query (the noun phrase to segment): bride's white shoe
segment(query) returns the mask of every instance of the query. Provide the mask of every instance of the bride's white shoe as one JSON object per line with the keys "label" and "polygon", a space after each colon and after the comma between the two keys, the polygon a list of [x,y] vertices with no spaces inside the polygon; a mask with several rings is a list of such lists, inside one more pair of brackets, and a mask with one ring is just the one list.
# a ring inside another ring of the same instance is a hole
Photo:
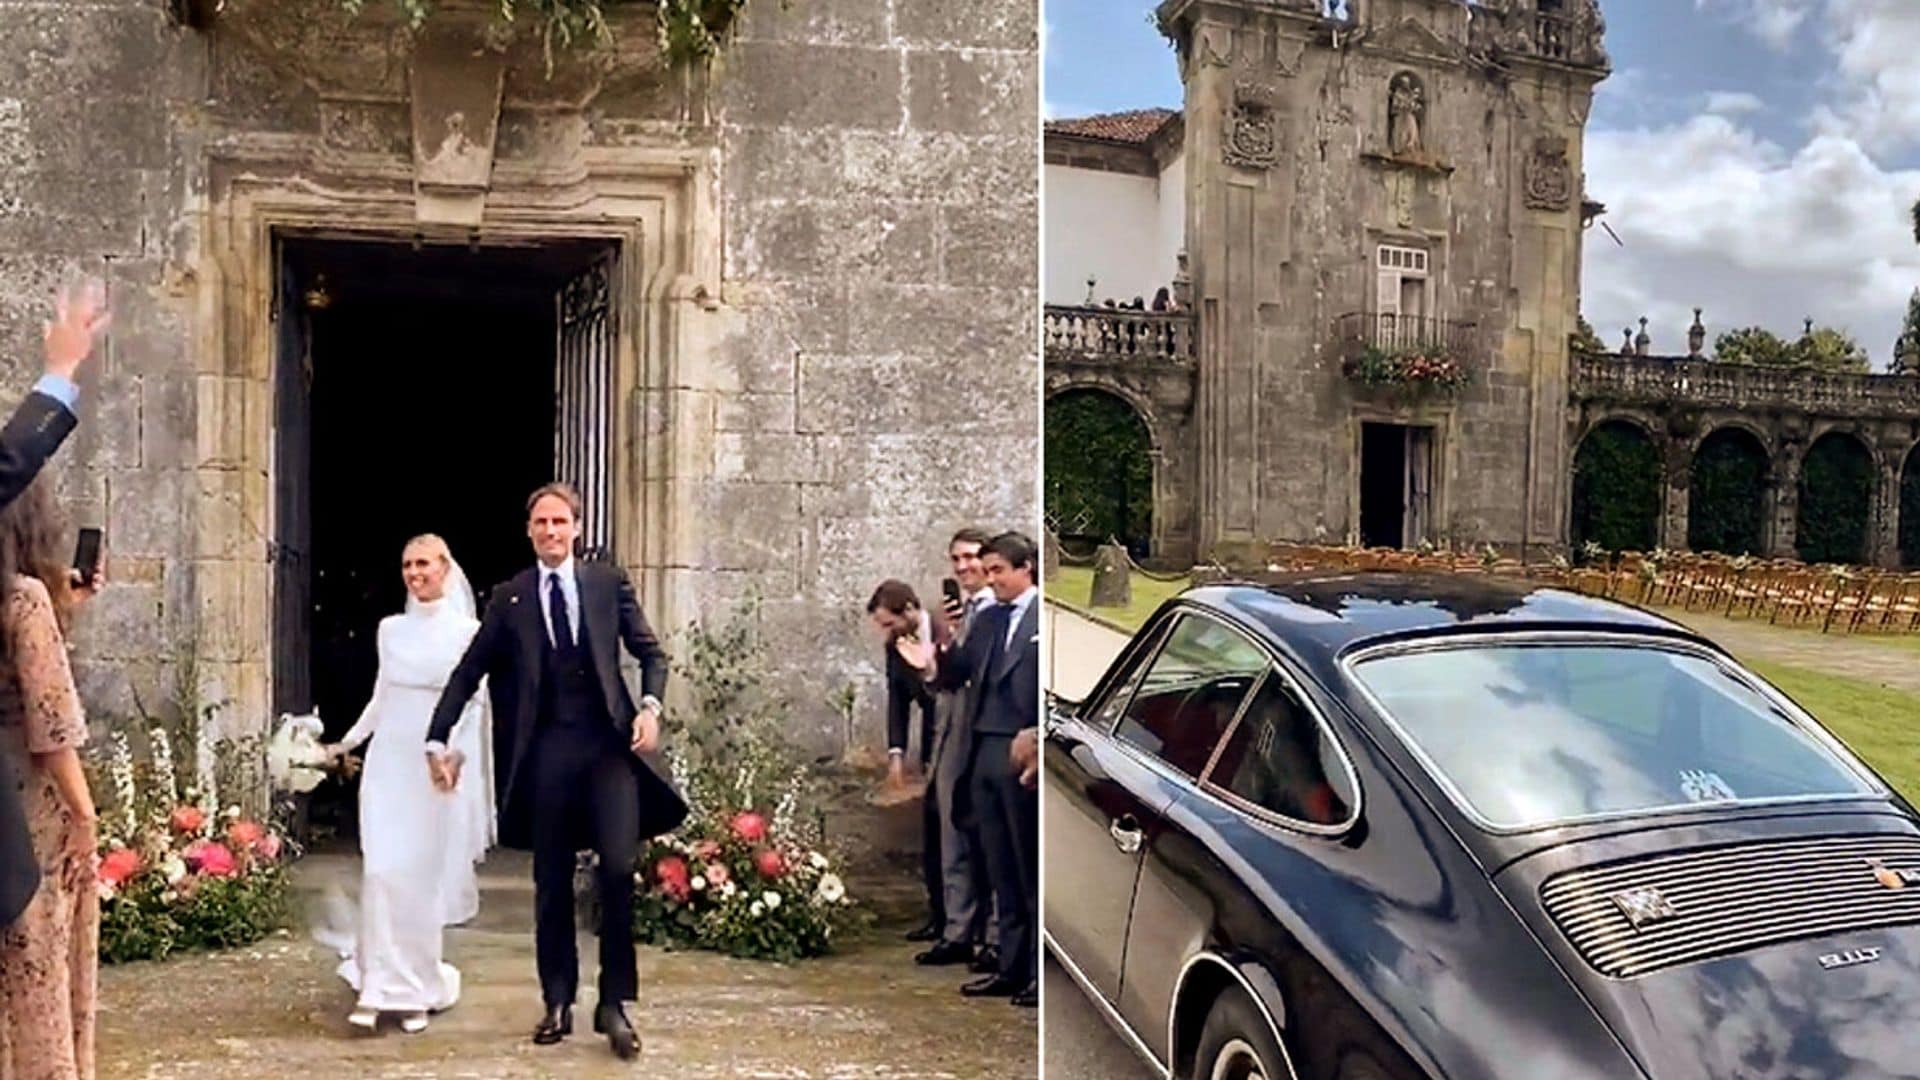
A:
{"label": "bride's white shoe", "polygon": [[402,1017],[400,1021],[401,1030],[408,1034],[417,1034],[424,1031],[428,1026],[428,1014],[423,1011],[408,1014]]}
{"label": "bride's white shoe", "polygon": [[357,1007],[348,1017],[349,1024],[367,1032],[372,1032],[376,1030],[378,1025],[379,1014],[377,1010]]}

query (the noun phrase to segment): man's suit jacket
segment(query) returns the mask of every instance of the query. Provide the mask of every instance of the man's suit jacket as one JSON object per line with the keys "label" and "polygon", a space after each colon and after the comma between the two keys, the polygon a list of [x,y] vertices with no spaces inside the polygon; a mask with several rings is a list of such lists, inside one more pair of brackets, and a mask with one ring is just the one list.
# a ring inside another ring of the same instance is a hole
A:
{"label": "man's suit jacket", "polygon": [[[0,508],[12,502],[32,481],[78,422],[72,413],[55,399],[42,393],[32,393],[20,404],[0,434]],[[9,925],[20,915],[38,887],[39,871],[13,777],[0,762],[0,928]]]}
{"label": "man's suit jacket", "polygon": [[969,688],[966,713],[968,735],[976,740],[981,732],[996,730],[1008,735],[1039,723],[1039,608],[1042,600],[1036,595],[1027,605],[1011,638],[1000,650],[998,658],[989,666],[993,651],[993,635],[989,630],[1005,633],[1005,624],[983,612],[975,618],[963,645],[946,653],[937,683],[946,689]]}
{"label": "man's suit jacket", "polygon": [[[465,703],[474,695],[483,676],[490,678],[494,707],[495,783],[501,843],[526,849],[532,847],[530,759],[540,711],[543,651],[549,648],[537,568],[529,568],[492,591],[479,629],[450,677],[434,712],[427,740],[446,743]],[[668,670],[667,657],[650,627],[623,572],[608,564],[574,561],[582,635],[588,645],[620,754],[633,766],[639,791],[641,836],[654,837],[677,828],[689,812],[657,751],[643,759],[626,749],[637,709],[619,670],[619,644],[640,662],[642,693],[658,698],[664,693]]]}

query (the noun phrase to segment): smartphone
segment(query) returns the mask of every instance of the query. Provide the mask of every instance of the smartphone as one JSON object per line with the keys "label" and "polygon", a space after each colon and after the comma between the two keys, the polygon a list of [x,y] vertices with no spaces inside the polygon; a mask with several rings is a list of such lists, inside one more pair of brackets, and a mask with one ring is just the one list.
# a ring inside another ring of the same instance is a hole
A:
{"label": "smartphone", "polygon": [[83,587],[93,580],[99,568],[103,537],[103,532],[100,528],[84,527],[79,530],[73,566]]}
{"label": "smartphone", "polygon": [[949,605],[958,604],[961,598],[960,588],[957,580],[950,576],[942,580],[942,592]]}

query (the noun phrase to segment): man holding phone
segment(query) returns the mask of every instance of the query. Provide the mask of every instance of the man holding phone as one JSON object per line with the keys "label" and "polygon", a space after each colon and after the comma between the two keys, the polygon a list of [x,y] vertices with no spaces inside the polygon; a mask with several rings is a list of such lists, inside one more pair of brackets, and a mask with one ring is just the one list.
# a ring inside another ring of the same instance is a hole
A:
{"label": "man holding phone", "polygon": [[[930,846],[938,851],[945,923],[924,939],[935,943],[915,958],[918,963],[929,965],[969,963],[977,974],[998,970],[993,902],[975,822],[963,798],[965,769],[972,751],[967,690],[937,692],[936,727],[926,802]],[[943,609],[955,648],[963,647],[967,633],[982,611],[994,602],[980,557],[991,536],[985,529],[963,527],[950,540],[947,553],[952,576],[943,581]],[[931,663],[922,670],[931,675]]]}
{"label": "man holding phone", "polygon": [[[0,507],[12,502],[33,480],[77,424],[75,406],[79,394],[73,378],[109,325],[104,284],[90,278],[77,289],[63,288],[55,299],[55,318],[44,325],[45,366],[43,375],[0,432]],[[39,872],[13,778],[0,770],[0,928],[13,924],[39,887]],[[97,568],[81,577],[82,585],[97,580]]]}

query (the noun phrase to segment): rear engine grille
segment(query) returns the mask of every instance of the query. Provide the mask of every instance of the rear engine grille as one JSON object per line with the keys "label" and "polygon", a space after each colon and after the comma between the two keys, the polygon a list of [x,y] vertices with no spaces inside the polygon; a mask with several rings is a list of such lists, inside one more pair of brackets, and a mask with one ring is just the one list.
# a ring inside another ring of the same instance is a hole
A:
{"label": "rear engine grille", "polygon": [[1587,961],[1605,976],[1624,978],[1785,941],[1920,922],[1920,837],[1851,836],[1757,843],[1665,855],[1562,873],[1547,880],[1540,890],[1547,913]]}

